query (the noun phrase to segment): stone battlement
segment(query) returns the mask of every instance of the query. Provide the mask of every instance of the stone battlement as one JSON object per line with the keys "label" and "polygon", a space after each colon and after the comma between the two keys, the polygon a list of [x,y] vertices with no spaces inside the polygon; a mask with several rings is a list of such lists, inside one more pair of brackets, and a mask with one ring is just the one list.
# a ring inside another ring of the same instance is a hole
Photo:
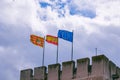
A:
{"label": "stone battlement", "polygon": [[[99,56],[93,56],[92,59],[92,65],[90,65],[90,60],[91,59],[87,58],[78,59],[76,62],[77,65],[75,69],[75,63],[74,61],[70,61],[64,62],[63,61],[62,66],[59,64],[54,64],[48,65],[48,71],[47,73],[47,68],[44,66],[34,68],[34,73],[33,75],[33,70],[31,69],[21,70],[20,76],[20,80],[120,80],[119,75],[120,77],[120,68],[116,66],[113,62],[109,60],[106,56],[102,55],[97,55]],[[61,69],[62,67],[62,71]]]}

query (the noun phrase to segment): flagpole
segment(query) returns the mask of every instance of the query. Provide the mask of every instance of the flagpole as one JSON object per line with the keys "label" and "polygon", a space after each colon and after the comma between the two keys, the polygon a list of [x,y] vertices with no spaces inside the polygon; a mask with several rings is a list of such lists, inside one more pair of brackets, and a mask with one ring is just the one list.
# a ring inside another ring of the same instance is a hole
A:
{"label": "flagpole", "polygon": [[96,55],[97,57],[97,48],[95,48]]}
{"label": "flagpole", "polygon": [[[73,40],[72,42],[72,46],[71,57],[71,62],[73,59]],[[74,30],[72,30],[73,34],[74,36]],[[73,39],[73,38],[72,37],[72,39]]]}
{"label": "flagpole", "polygon": [[44,60],[45,48],[45,38],[44,36],[44,41],[43,52],[42,64],[43,67],[44,65]]}
{"label": "flagpole", "polygon": [[56,61],[57,64],[58,62],[58,55],[59,43],[59,39],[58,37],[58,41],[57,50]]}

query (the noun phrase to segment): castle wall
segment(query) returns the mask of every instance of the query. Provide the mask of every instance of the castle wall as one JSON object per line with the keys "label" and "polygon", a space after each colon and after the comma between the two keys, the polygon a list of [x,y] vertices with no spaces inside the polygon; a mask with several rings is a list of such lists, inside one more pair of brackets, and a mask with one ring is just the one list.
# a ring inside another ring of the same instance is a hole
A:
{"label": "castle wall", "polygon": [[[106,56],[102,55],[97,55],[99,56],[93,56],[92,59],[92,65],[90,65],[90,60],[91,59],[87,58],[78,59],[76,63],[77,63],[76,69],[75,67],[75,63],[74,61],[70,61],[64,62],[62,63],[62,68],[61,66],[60,64],[56,64],[48,65],[48,73],[46,73],[47,68],[45,66],[39,67],[34,68],[34,76],[33,73],[32,69],[21,70],[20,76],[20,80],[113,80],[114,77],[114,80],[120,80],[120,68],[116,66],[113,62],[109,60]],[[61,67],[62,69],[61,71]]]}

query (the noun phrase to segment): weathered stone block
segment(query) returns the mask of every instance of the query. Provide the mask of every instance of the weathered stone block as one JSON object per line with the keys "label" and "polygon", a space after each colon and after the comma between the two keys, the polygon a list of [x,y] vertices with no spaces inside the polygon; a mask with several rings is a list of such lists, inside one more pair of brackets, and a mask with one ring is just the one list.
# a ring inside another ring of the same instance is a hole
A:
{"label": "weathered stone block", "polygon": [[60,80],[72,80],[73,78],[73,74],[75,66],[75,62],[73,61],[69,61],[67,62],[63,62],[62,65],[62,79]]}
{"label": "weathered stone block", "polygon": [[46,67],[44,66],[40,67],[38,67],[34,68],[34,80],[46,80],[47,76],[46,75]]}
{"label": "weathered stone block", "polygon": [[92,59],[92,76],[104,76],[107,80],[109,78],[109,74],[108,76],[109,72],[109,60],[106,56],[102,55],[98,55],[100,56],[93,56]]}
{"label": "weathered stone block", "polygon": [[79,78],[88,77],[88,68],[90,63],[90,59],[88,58],[84,58],[82,59],[78,59],[77,62],[77,73],[76,78]]}
{"label": "weathered stone block", "polygon": [[33,70],[31,69],[27,69],[25,70],[21,70],[20,76],[20,80],[32,80],[33,78]]}
{"label": "weathered stone block", "polygon": [[53,65],[48,65],[48,80],[60,80],[60,64],[51,64]]}

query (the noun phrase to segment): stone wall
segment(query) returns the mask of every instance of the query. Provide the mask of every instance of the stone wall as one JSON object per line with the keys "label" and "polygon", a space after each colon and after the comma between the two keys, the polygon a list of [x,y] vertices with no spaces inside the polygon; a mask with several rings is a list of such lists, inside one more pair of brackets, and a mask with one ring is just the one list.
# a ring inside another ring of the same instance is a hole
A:
{"label": "stone wall", "polygon": [[[34,68],[34,73],[33,75],[33,70],[31,69],[21,70],[20,76],[20,80],[120,80],[119,75],[120,77],[120,68],[118,67],[111,61],[105,56],[103,55],[99,55],[97,56],[93,56],[92,59],[92,65],[90,65],[90,59],[88,58],[78,59],[76,62],[77,65],[75,69],[75,63],[74,61],[70,61],[64,62],[63,61],[62,66],[59,64],[54,64],[48,65],[48,71],[47,73],[47,68],[44,66]],[[62,71],[61,69],[62,67]]]}

